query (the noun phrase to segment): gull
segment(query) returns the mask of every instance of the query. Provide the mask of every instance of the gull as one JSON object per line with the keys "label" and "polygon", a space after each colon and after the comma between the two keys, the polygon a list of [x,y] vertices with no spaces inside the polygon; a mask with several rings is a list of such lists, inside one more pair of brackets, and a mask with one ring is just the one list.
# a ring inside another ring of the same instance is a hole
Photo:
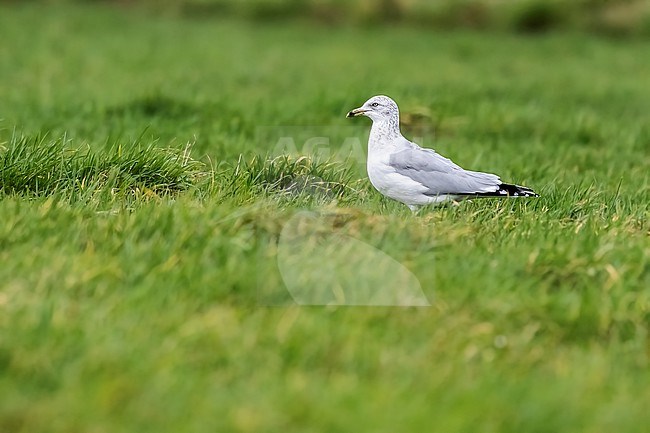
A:
{"label": "gull", "polygon": [[424,205],[437,204],[450,201],[457,202],[465,199],[481,197],[539,197],[532,189],[522,186],[504,183],[494,174],[466,170],[431,149],[421,147],[402,136],[399,125],[399,110],[397,105],[389,96],[379,95],[371,98],[360,107],[347,112],[347,118],[363,115],[370,118],[373,122],[369,137],[368,146],[367,171],[371,184],[383,195],[405,204],[414,212]]}

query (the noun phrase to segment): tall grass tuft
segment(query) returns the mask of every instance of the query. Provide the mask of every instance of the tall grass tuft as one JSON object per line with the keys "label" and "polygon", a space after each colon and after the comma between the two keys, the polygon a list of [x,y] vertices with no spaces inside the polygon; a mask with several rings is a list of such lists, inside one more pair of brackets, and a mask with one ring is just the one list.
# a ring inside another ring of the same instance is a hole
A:
{"label": "tall grass tuft", "polygon": [[162,149],[152,144],[144,145],[138,143],[114,145],[104,152],[95,153],[86,148],[72,147],[66,138],[50,139],[43,137],[14,136],[6,146],[0,147],[0,195],[17,195],[29,197],[41,197],[55,194],[72,201],[97,196],[144,198],[171,195],[193,188],[203,197],[242,198],[246,199],[266,195],[278,198],[317,200],[342,199],[351,189],[352,175],[348,165],[336,163],[322,163],[306,157],[295,158],[290,156],[267,158],[256,155],[246,160],[242,155],[235,164],[224,164],[212,170],[190,156],[190,145],[183,149]]}
{"label": "tall grass tuft", "polygon": [[273,158],[267,158],[256,155],[248,159],[240,156],[236,164],[231,165],[220,171],[219,181],[215,183],[219,189],[218,194],[224,197],[252,197],[262,194],[278,196],[284,196],[294,199],[302,196],[319,199],[344,199],[349,192],[354,190],[351,186],[353,176],[348,166],[344,164],[328,162],[320,162],[308,157],[295,157],[283,155]]}
{"label": "tall grass tuft", "polygon": [[126,194],[165,195],[185,190],[194,184],[203,165],[189,156],[190,145],[183,150],[173,149],[162,149],[151,144],[144,146],[139,143],[133,143],[129,145],[117,144],[104,153],[94,153],[87,149],[70,147],[65,137],[50,140],[45,136],[30,137],[14,135],[8,144],[0,149],[0,194],[5,195],[40,196],[58,194],[72,198],[87,193],[106,192]]}

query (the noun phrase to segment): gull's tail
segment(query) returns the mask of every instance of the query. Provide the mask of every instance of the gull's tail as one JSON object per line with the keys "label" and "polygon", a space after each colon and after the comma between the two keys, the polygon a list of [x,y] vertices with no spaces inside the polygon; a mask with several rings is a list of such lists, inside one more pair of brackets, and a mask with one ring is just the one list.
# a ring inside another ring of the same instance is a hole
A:
{"label": "gull's tail", "polygon": [[471,194],[466,194],[480,197],[539,197],[539,194],[535,193],[532,189],[527,187],[511,184],[501,183],[497,190],[493,192],[487,192]]}

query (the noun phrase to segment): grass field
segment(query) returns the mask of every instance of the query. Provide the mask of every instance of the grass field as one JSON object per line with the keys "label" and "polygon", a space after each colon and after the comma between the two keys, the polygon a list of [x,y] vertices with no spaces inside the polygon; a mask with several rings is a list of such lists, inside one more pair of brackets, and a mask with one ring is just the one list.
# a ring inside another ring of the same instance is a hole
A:
{"label": "grass field", "polygon": [[[650,61],[648,40],[614,40],[560,32],[528,37],[497,33],[433,32],[397,27],[359,29],[296,23],[268,24],[155,16],[127,9],[17,5],[0,8],[0,432],[148,431],[335,432],[457,431],[476,432],[642,432],[650,422],[650,211]],[[404,206],[379,197],[366,180],[362,150],[370,127],[367,119],[345,119],[345,113],[378,92],[393,96],[401,106],[405,133],[471,169],[500,173],[503,179],[534,187],[543,197],[536,200],[479,200],[413,214]],[[288,220],[308,209],[331,235],[359,240],[394,258],[416,276],[432,306],[424,308],[296,306],[285,290],[277,263],[278,238]],[[309,137],[325,137],[317,147],[303,145]],[[296,146],[279,157],[288,136]],[[300,180],[323,182],[292,189]]]}

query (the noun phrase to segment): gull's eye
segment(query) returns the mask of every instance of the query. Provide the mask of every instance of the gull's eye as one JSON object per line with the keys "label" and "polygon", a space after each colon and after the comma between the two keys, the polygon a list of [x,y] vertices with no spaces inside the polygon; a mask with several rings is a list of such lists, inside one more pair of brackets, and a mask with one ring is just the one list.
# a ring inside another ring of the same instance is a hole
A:
{"label": "gull's eye", "polygon": [[379,104],[376,102],[375,102],[370,105],[373,107],[377,107]]}

